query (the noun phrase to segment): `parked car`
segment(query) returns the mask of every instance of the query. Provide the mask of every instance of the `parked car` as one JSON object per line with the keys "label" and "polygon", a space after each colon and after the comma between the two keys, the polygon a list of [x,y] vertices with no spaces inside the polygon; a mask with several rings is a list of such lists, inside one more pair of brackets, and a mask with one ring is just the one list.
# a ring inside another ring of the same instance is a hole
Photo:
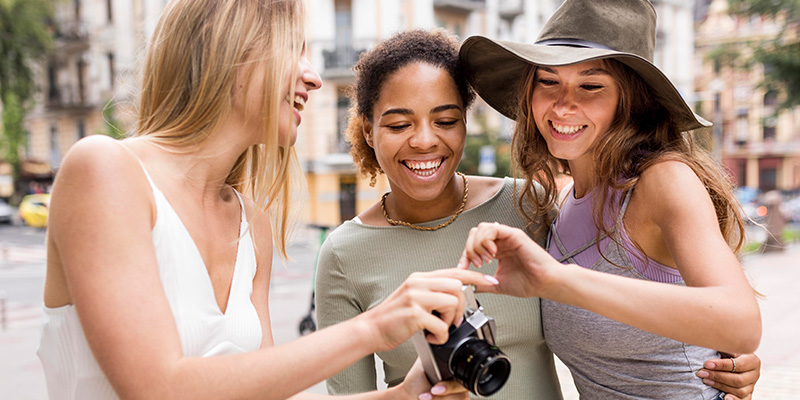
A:
{"label": "parked car", "polygon": [[5,202],[0,199],[0,223],[8,224],[12,223],[12,216],[15,210]]}
{"label": "parked car", "polygon": [[34,227],[46,227],[49,214],[50,193],[44,193],[42,194],[33,194],[24,196],[19,207],[19,213],[20,217],[25,224]]}

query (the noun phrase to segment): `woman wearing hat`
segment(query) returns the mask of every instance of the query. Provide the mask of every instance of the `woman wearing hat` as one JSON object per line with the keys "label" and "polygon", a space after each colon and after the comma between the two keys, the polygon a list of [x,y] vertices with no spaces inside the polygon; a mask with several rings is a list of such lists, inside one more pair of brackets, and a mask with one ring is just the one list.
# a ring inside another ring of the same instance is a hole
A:
{"label": "woman wearing hat", "polygon": [[569,367],[582,396],[593,398],[722,398],[723,393],[704,385],[695,375],[706,359],[717,357],[716,349],[729,353],[754,352],[761,338],[761,319],[754,292],[746,280],[736,256],[744,237],[743,221],[728,180],[708,152],[696,145],[690,131],[711,125],[693,113],[672,84],[652,62],[657,17],[651,4],[644,0],[614,0],[599,2],[568,0],[552,16],[535,44],[500,42],[481,37],[468,38],[459,52],[474,88],[491,106],[517,122],[513,145],[514,161],[526,180],[520,209],[533,208],[530,219],[537,220],[559,201],[554,177],[562,172],[572,176],[574,184],[561,202],[559,215],[553,223],[546,251],[521,230],[496,223],[483,223],[470,233],[459,267],[497,260],[497,286],[486,285],[485,291],[522,296],[541,296],[545,340],[552,351]]}
{"label": "woman wearing hat", "polygon": [[[470,229],[485,221],[496,221],[525,229],[527,224],[515,210],[515,188],[523,186],[521,180],[459,175],[456,171],[466,139],[466,112],[474,96],[459,65],[457,40],[442,31],[413,30],[396,34],[362,55],[355,67],[356,77],[350,96],[353,103],[347,133],[353,158],[360,171],[374,180],[380,173],[385,175],[392,189],[357,217],[344,223],[328,236],[320,252],[316,285],[316,304],[320,327],[327,327],[358,316],[379,303],[412,272],[434,270],[452,266],[459,258]],[[497,346],[511,358],[512,365],[510,379],[494,397],[505,399],[560,399],[560,394],[552,354],[545,344],[541,326],[538,298],[519,298],[478,293],[478,300],[497,324]],[[375,360],[370,355],[326,381],[331,394],[357,393],[377,389]],[[379,352],[387,384],[391,386],[401,382],[418,355],[409,341],[393,350]],[[750,394],[758,372],[759,360],[752,354],[735,359],[740,367],[736,374],[725,373],[718,379],[730,385],[744,398]],[[532,235],[544,246],[549,224],[534,223],[530,226]],[[486,273],[493,273],[493,264],[484,267]]]}

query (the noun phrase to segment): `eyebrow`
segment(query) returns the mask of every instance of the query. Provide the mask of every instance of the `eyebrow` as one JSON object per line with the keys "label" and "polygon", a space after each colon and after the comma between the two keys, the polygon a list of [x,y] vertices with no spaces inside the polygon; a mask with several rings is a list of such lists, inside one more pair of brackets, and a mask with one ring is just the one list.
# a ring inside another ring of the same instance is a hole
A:
{"label": "eyebrow", "polygon": [[[393,108],[395,109],[390,109],[381,114],[381,117],[392,114],[408,115],[412,115],[414,114],[413,110],[405,108]],[[431,109],[430,113],[437,113],[448,110],[452,109],[456,109],[460,111],[463,109],[455,104],[446,104],[435,107]]]}
{"label": "eyebrow", "polygon": [[[590,69],[584,70],[579,73],[583,76],[602,75],[610,75],[609,72],[602,68],[592,68]],[[556,71],[551,68],[543,66],[539,66],[538,69],[542,70],[548,73],[557,74]]]}

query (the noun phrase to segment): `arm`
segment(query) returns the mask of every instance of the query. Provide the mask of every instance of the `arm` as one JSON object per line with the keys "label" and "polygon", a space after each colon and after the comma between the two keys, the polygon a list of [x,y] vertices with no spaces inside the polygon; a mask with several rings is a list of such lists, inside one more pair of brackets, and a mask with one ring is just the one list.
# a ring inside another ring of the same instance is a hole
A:
{"label": "arm", "polygon": [[[358,303],[353,285],[348,279],[335,254],[335,232],[323,244],[320,250],[317,265],[317,270],[315,294],[317,320],[321,329],[354,318],[364,311],[362,306]],[[326,382],[329,394],[336,395],[366,392],[377,389],[377,375],[375,367],[374,355],[370,354],[338,374],[330,378]]]}
{"label": "arm", "polygon": [[[497,224],[482,224],[471,233],[459,264],[464,269],[469,262],[479,265],[492,258],[497,258],[499,263],[497,277],[501,284],[485,290],[521,296],[535,295],[579,307],[644,330],[679,341],[729,352],[752,352],[757,347],[761,332],[760,315],[752,289],[747,282],[736,258],[726,244],[716,224],[716,216],[707,193],[694,174],[677,167],[678,171],[668,171],[671,175],[650,179],[646,186],[644,176],[640,181],[647,195],[641,197],[655,220],[664,243],[684,278],[687,287],[627,278],[590,270],[574,265],[561,265],[520,231]],[[731,325],[748,329],[728,329]],[[651,191],[653,185],[661,190]]]}
{"label": "arm", "polygon": [[[450,322],[459,311],[461,282],[447,278],[419,276],[412,277],[382,305],[354,319],[281,346],[264,346],[256,352],[208,358],[183,357],[176,326],[161,285],[151,237],[153,214],[148,185],[136,160],[117,144],[102,138],[90,138],[76,144],[65,159],[54,189],[50,233],[61,258],[70,294],[93,354],[118,395],[124,398],[164,399],[285,398],[324,379],[369,354],[396,346],[421,328],[436,333],[435,342],[443,343]],[[388,396],[395,392],[366,394],[365,398]],[[431,310],[440,310],[444,321],[430,314]],[[266,291],[254,293],[257,298],[266,296]]]}

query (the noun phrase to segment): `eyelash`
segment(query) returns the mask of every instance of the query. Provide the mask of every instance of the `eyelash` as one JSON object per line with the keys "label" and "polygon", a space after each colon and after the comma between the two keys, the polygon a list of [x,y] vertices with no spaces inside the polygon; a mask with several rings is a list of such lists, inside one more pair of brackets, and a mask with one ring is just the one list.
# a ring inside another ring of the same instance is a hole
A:
{"label": "eyelash", "polygon": [[[580,87],[586,90],[591,91],[595,91],[604,88],[604,86],[602,85],[590,84],[583,84],[585,85],[580,85]],[[558,84],[558,82],[554,80],[541,78],[543,79],[538,80],[539,83],[544,86],[553,86]]]}
{"label": "eyelash", "polygon": [[[397,131],[398,132],[403,130],[412,125],[410,124],[403,124],[401,125],[388,125],[387,128],[393,131]],[[450,121],[443,121],[437,122],[434,124],[447,128],[453,126],[457,124],[458,120],[454,120]]]}

